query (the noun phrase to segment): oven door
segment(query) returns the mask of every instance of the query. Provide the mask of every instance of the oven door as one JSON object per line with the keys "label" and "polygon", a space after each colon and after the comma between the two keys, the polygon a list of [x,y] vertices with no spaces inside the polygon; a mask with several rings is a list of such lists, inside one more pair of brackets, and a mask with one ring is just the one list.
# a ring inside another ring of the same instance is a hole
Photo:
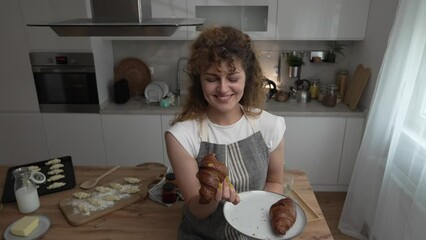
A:
{"label": "oven door", "polygon": [[96,76],[93,67],[83,67],[79,68],[71,67],[62,68],[54,67],[33,67],[33,73],[41,112],[99,112],[99,104],[97,87],[96,82]]}

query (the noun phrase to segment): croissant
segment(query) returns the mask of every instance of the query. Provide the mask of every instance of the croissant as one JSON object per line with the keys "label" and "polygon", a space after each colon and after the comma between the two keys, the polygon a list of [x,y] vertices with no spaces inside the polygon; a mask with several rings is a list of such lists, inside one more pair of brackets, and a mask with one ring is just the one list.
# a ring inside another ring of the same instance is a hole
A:
{"label": "croissant", "polygon": [[296,210],[296,206],[293,200],[289,198],[283,198],[278,201],[272,205],[271,206],[269,212],[270,219],[272,227],[273,230],[278,234],[283,235],[292,227],[296,220],[297,214]]}
{"label": "croissant", "polygon": [[199,180],[201,184],[201,188],[199,190],[200,197],[199,204],[207,204],[213,199],[216,194],[218,187],[219,183],[223,182],[228,174],[227,168],[224,164],[217,160],[214,153],[212,153],[205,156],[202,160],[199,166],[199,170],[196,176]]}

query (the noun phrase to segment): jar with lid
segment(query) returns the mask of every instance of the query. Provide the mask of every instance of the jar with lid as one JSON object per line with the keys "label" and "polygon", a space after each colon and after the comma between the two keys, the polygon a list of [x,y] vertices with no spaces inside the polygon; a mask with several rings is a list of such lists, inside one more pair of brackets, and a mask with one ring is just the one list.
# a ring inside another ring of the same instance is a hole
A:
{"label": "jar with lid", "polygon": [[322,84],[320,84],[318,94],[318,101],[322,102],[325,94],[326,94],[326,85]]}
{"label": "jar with lid", "polygon": [[336,84],[329,84],[328,86],[327,84],[326,92],[323,99],[323,105],[330,107],[334,107],[336,105],[337,101],[337,92],[338,88]]}
{"label": "jar with lid", "polygon": [[319,79],[314,79],[312,80],[311,81],[309,91],[310,91],[311,99],[316,99],[318,98],[319,88],[319,81],[320,83]]}
{"label": "jar with lid", "polygon": [[[30,213],[38,209],[40,205],[39,197],[38,193],[37,188],[33,182],[39,183],[43,183],[45,179],[45,175],[39,172],[35,173],[31,173],[27,167],[21,167],[23,168],[18,168],[12,171],[13,176],[15,180],[14,183],[14,191],[19,211],[24,214]],[[37,177],[33,176],[37,174]]]}
{"label": "jar with lid", "polygon": [[167,182],[162,186],[162,199],[163,203],[167,204],[171,204],[176,202],[178,197],[176,187],[173,183]]}
{"label": "jar with lid", "polygon": [[177,184],[176,180],[175,175],[172,171],[171,173],[167,173],[165,176],[165,178],[166,182],[174,184],[176,187],[176,188],[178,187]]}
{"label": "jar with lid", "polygon": [[344,96],[347,84],[348,76],[349,74],[347,70],[342,70],[338,72],[336,76],[336,84],[342,97]]}

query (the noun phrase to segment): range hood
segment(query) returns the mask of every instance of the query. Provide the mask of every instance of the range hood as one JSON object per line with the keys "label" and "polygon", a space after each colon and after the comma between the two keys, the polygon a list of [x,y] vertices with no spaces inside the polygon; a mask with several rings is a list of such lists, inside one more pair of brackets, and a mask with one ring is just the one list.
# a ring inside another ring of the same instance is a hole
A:
{"label": "range hood", "polygon": [[152,18],[152,13],[151,0],[91,0],[91,6],[92,18],[67,20],[53,23],[41,23],[27,24],[27,26],[36,27],[50,27],[59,36],[69,37],[76,36],[166,36],[171,36],[179,27],[186,26],[195,26],[202,25],[206,19],[200,18]]}

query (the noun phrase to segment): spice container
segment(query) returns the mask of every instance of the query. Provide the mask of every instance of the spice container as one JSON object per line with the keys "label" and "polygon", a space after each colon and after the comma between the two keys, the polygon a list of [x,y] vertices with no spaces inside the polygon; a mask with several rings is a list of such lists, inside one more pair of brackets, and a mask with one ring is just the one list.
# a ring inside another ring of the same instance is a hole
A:
{"label": "spice container", "polygon": [[309,92],[310,90],[311,99],[316,99],[318,98],[319,88],[319,80],[317,79],[313,79],[312,81],[311,79],[310,87]]}
{"label": "spice container", "polygon": [[163,203],[169,204],[174,203],[177,201],[177,196],[178,198],[176,187],[173,183],[166,182],[163,186],[162,189],[162,199]]}
{"label": "spice container", "polygon": [[349,75],[348,71],[344,70],[342,70],[338,72],[336,76],[336,84],[342,97],[344,96],[347,84],[348,75]]}
{"label": "spice container", "polygon": [[330,107],[334,107],[336,105],[337,101],[337,89],[338,89],[336,84],[328,84],[326,90],[326,94],[324,95],[323,102],[322,100],[323,105]]}
{"label": "spice container", "polygon": [[318,101],[322,102],[325,94],[326,94],[326,85],[322,84],[320,84],[318,94]]}
{"label": "spice container", "polygon": [[177,184],[176,179],[174,173],[167,173],[165,176],[165,178],[166,182],[171,183],[175,185],[177,188]]}

